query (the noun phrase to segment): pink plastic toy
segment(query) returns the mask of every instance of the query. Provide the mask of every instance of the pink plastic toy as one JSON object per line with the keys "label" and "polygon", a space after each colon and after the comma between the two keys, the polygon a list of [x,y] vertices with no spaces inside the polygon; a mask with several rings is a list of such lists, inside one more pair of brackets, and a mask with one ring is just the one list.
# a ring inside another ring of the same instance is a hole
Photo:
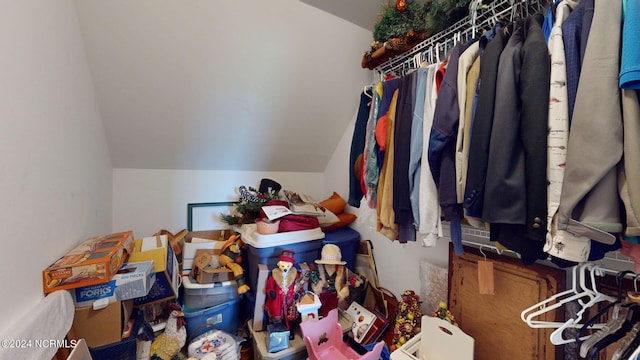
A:
{"label": "pink plastic toy", "polygon": [[[348,341],[343,340],[343,331],[342,327],[338,321],[338,309],[332,309],[324,319],[315,321],[311,320],[303,321],[300,325],[309,360],[335,359],[336,360],[378,360],[382,351],[384,345],[383,341],[378,342],[371,351],[367,352],[357,342],[353,348]],[[354,349],[358,347],[362,348],[359,352]]]}

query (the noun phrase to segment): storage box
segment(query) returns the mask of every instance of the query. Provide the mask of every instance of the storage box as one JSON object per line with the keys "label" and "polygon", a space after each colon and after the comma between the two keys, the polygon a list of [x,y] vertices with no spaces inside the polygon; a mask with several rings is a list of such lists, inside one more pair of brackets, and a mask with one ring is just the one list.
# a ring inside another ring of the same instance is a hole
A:
{"label": "storage box", "polygon": [[233,335],[237,333],[239,322],[239,299],[235,299],[213,307],[202,309],[192,309],[183,305],[184,317],[187,323],[187,333],[190,338],[194,338],[212,329],[218,329]]}
{"label": "storage box", "polygon": [[[359,232],[349,227],[343,227],[325,233],[325,236],[322,242],[323,246],[326,244],[333,244],[338,246],[341,250],[342,260],[347,262],[345,266],[349,269],[355,270],[356,259],[358,247],[361,236]],[[320,258],[320,251],[318,254],[318,258]]]}
{"label": "storage box", "polygon": [[215,266],[211,265],[212,260],[217,263],[217,259],[221,253],[220,249],[197,249],[193,264],[193,268],[191,274],[194,279],[199,283],[204,284],[226,281],[234,279],[234,274],[229,268],[225,267]]}
{"label": "storage box", "polygon": [[129,262],[124,264],[112,278],[108,283],[99,284],[86,286],[70,290],[74,299],[76,307],[92,306],[93,302],[102,299],[107,302],[121,301],[146,296],[155,283],[155,270],[153,261],[146,261],[144,262]]}
{"label": "storage box", "polygon": [[133,246],[133,236],[131,231],[127,231],[108,235],[92,237],[84,241],[43,271],[43,289],[46,294],[53,291],[108,282],[126,260],[127,254],[132,252]]}
{"label": "storage box", "polygon": [[168,243],[168,239],[166,235],[137,239],[134,242],[134,250],[130,255],[129,262],[154,261],[156,281],[147,295],[142,297],[135,298],[134,301],[135,306],[141,306],[158,302],[175,299],[177,297],[179,288],[179,269],[177,260],[173,252],[172,248]]}
{"label": "storage box", "polygon": [[261,235],[254,231],[250,232],[241,232],[241,236],[246,245],[247,256],[242,260],[247,262],[246,267],[248,270],[248,279],[250,288],[257,288],[258,264],[265,264],[270,269],[275,268],[281,254],[283,250],[291,250],[295,252],[294,259],[297,263],[305,262],[309,264],[313,264],[315,260],[319,258],[318,254],[322,245],[322,240],[325,236],[319,227],[315,229],[265,235]]}
{"label": "storage box", "polygon": [[136,356],[137,344],[136,339],[143,321],[141,314],[138,316],[132,317],[129,321],[127,326],[123,332],[122,339],[118,342],[113,343],[89,349],[93,360],[136,360]]}
{"label": "storage box", "polygon": [[237,288],[237,283],[233,280],[231,281],[217,282],[209,284],[202,284],[198,283],[189,276],[185,276],[183,279],[184,294],[183,300],[185,307],[193,309],[198,309],[216,306],[221,304],[238,298]]}
{"label": "storage box", "polygon": [[193,231],[189,232],[184,239],[182,266],[181,274],[187,275],[191,272],[195,255],[197,249],[220,249],[224,243],[233,233],[232,231],[227,229],[228,230],[215,230]]}
{"label": "storage box", "polygon": [[254,331],[251,320],[248,325],[253,343],[253,360],[292,360],[307,359],[307,352],[299,327],[294,327],[294,336],[293,340],[289,340],[289,345],[286,349],[273,353],[269,353],[267,346],[267,340],[268,332],[264,331]]}
{"label": "storage box", "polygon": [[77,338],[84,338],[90,348],[96,347],[117,342],[121,340],[124,329],[129,320],[133,307],[133,300],[126,300],[110,303],[104,308],[96,310],[91,307],[76,308],[73,323],[73,327]]}

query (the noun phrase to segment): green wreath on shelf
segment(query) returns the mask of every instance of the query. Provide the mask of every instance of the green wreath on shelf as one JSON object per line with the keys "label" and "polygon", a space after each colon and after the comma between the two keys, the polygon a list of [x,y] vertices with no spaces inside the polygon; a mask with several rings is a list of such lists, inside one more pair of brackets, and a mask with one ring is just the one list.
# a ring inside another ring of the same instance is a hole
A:
{"label": "green wreath on shelf", "polygon": [[372,69],[381,64],[388,59],[411,49],[421,41],[443,30],[468,15],[468,6],[471,0],[428,0],[424,2],[416,0],[389,0],[384,6],[374,26],[373,36],[374,40],[370,45],[370,49],[363,56],[361,67]]}

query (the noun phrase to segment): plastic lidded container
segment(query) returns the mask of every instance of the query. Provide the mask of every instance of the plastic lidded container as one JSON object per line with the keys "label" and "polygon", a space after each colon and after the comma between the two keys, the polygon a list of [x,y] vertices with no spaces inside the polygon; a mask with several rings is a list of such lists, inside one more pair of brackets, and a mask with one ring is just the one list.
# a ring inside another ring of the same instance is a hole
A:
{"label": "plastic lidded container", "polygon": [[255,224],[243,226],[239,231],[242,241],[246,244],[247,256],[242,260],[247,262],[249,286],[253,289],[257,289],[258,264],[265,264],[270,269],[275,268],[281,254],[283,250],[289,250],[294,251],[294,258],[297,263],[302,263],[313,264],[318,257],[319,252],[322,246],[322,239],[326,236],[319,227],[314,229],[286,232],[267,235],[258,234],[256,230]]}
{"label": "plastic lidded container", "polygon": [[238,290],[237,284],[235,280],[205,284],[201,284],[197,282],[190,276],[183,276],[184,297],[183,301],[185,306],[191,309],[199,309],[216,306],[234,299],[238,297],[237,288]]}

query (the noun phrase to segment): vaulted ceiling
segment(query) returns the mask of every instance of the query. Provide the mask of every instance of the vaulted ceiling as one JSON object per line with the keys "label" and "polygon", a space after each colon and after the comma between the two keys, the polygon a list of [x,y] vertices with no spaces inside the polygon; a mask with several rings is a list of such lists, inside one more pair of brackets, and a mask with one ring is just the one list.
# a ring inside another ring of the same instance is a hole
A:
{"label": "vaulted ceiling", "polygon": [[354,0],[269,0],[214,1],[208,0],[76,0],[81,32],[85,45],[114,168],[322,172],[354,115],[362,87],[372,81],[370,71],[360,68],[360,59],[371,40],[371,30],[364,27],[369,20],[373,24],[378,1]]}

